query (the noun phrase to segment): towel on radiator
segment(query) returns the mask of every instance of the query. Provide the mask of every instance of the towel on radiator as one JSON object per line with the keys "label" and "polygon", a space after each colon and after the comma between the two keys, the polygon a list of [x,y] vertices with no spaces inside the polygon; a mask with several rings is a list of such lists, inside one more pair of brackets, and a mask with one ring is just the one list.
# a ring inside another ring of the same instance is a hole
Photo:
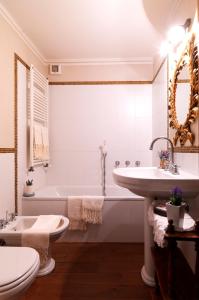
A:
{"label": "towel on radiator", "polygon": [[56,229],[60,222],[61,218],[61,216],[51,215],[42,215],[37,217],[37,219],[35,223],[31,227],[27,229],[22,232],[22,246],[31,247],[38,251],[38,252],[40,256],[40,268],[44,267],[48,259],[49,237],[50,232],[54,231]]}
{"label": "towel on radiator", "polygon": [[72,230],[86,230],[87,228],[87,223],[96,224],[101,224],[102,222],[102,209],[104,201],[104,197],[102,196],[71,196],[69,197],[68,198],[68,216],[70,221],[69,225],[69,229]]}
{"label": "towel on radiator", "polygon": [[42,141],[42,159],[48,161],[49,159],[49,143],[48,132],[48,128],[43,126],[41,127]]}
{"label": "towel on radiator", "polygon": [[33,151],[34,159],[42,159],[43,157],[43,153],[42,136],[42,127],[38,122],[34,122],[33,129]]}

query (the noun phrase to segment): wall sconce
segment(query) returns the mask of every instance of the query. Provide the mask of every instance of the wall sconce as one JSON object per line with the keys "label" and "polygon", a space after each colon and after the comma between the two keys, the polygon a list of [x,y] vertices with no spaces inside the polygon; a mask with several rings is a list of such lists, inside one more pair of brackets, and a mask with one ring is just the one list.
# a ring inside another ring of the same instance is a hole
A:
{"label": "wall sconce", "polygon": [[167,40],[163,42],[161,46],[160,51],[161,56],[164,56],[168,54],[172,49],[177,47],[179,44],[185,37],[185,35],[189,28],[191,24],[191,18],[187,18],[184,24],[185,25],[177,25],[170,28],[167,34]]}

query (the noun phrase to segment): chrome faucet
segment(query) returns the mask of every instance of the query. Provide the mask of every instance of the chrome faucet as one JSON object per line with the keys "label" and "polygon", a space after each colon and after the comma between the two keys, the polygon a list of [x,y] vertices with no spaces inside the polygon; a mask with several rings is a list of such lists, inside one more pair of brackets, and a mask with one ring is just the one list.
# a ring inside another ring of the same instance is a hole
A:
{"label": "chrome faucet", "polygon": [[2,229],[6,227],[7,223],[5,219],[0,219],[0,229]]}
{"label": "chrome faucet", "polygon": [[8,213],[8,211],[6,211],[6,216],[4,220],[4,218],[0,219],[0,229],[1,229],[5,228],[8,223],[9,225],[9,222],[12,222],[16,220],[16,219],[17,214],[15,213]]}
{"label": "chrome faucet", "polygon": [[174,163],[174,147],[172,142],[169,138],[165,137],[161,136],[163,137],[158,137],[153,140],[149,148],[151,150],[152,150],[155,142],[162,139],[167,140],[169,142],[171,149],[170,151],[171,155],[171,159],[170,164],[171,162],[170,169],[171,173],[174,174],[179,174],[178,170],[178,166]]}

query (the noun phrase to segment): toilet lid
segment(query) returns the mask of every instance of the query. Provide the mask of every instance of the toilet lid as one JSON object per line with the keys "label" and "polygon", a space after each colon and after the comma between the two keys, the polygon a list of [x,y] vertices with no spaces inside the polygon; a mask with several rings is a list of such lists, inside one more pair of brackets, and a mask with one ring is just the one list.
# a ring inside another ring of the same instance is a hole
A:
{"label": "toilet lid", "polygon": [[38,260],[38,254],[34,249],[26,247],[0,247],[0,267],[1,265],[0,272],[0,289],[5,287],[18,280],[31,270],[34,266],[35,264]]}

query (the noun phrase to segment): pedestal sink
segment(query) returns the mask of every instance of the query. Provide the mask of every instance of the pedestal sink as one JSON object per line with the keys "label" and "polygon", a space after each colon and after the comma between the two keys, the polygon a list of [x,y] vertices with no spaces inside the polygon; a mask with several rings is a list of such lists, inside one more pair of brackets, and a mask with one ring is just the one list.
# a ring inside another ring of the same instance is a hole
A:
{"label": "pedestal sink", "polygon": [[177,186],[181,188],[183,193],[184,198],[192,198],[196,197],[199,193],[199,176],[193,175],[187,172],[180,170],[179,174],[175,175],[167,171],[154,167],[136,167],[134,168],[117,168],[113,170],[113,177],[117,185],[128,189],[136,194],[144,197],[145,206],[144,227],[145,261],[141,273],[143,281],[148,285],[153,286],[155,285],[154,276],[154,270],[150,250],[153,240],[152,229],[148,223],[148,210],[149,206],[154,199],[168,199],[169,196],[172,189]]}
{"label": "pedestal sink", "polygon": [[115,181],[118,185],[128,189],[134,193],[141,196],[146,197],[168,197],[173,187],[177,186],[181,188],[183,192],[184,197],[192,197],[196,196],[199,192],[199,176],[193,175],[182,170],[181,169],[178,175],[174,175],[168,171],[159,168],[153,167],[137,167],[133,168],[117,168],[113,170],[113,176]]}

